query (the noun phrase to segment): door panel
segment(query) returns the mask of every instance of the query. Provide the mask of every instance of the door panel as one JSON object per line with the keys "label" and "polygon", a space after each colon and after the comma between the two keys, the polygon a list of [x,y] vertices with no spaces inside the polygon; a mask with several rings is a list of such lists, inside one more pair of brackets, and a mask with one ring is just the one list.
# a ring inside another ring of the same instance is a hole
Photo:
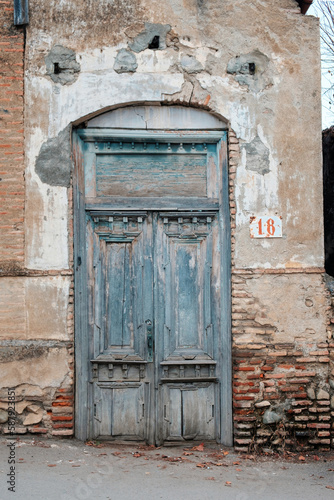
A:
{"label": "door panel", "polygon": [[111,216],[88,217],[88,233],[93,251],[90,257],[90,285],[94,291],[91,317],[92,345],[93,356],[91,360],[92,372],[94,416],[93,431],[94,437],[110,437],[116,439],[147,440],[149,411],[148,403],[153,384],[152,367],[147,363],[146,320],[153,317],[152,230],[151,215],[145,213],[130,215],[116,213]]}
{"label": "door panel", "polygon": [[[181,217],[177,214],[161,214],[157,223],[157,244],[156,259],[158,270],[157,284],[160,288],[159,293],[160,302],[158,307],[163,313],[165,335],[164,356],[166,360],[170,355],[192,357],[201,355],[209,359],[213,356],[213,334],[212,317],[214,305],[213,301],[217,298],[212,281],[213,249],[213,239],[217,239],[218,226],[215,214],[198,216],[188,215]],[[215,262],[215,284],[219,279],[219,263],[216,257]]]}
{"label": "door panel", "polygon": [[[179,145],[169,145],[169,150],[166,145],[159,145],[158,151],[155,144],[148,144],[149,151],[144,150],[144,144],[135,145],[136,151],[131,154],[118,152],[97,155],[96,164],[96,196],[168,196],[171,192],[176,196],[206,196],[207,190],[207,155],[202,145],[197,146],[198,152],[190,145],[184,145],[180,149]],[[166,149],[164,155],[159,151]],[[143,162],[143,152],[146,156]]]}
{"label": "door panel", "polygon": [[94,385],[94,437],[108,437],[119,438],[125,440],[145,440],[146,436],[146,415],[145,384],[123,383],[118,383],[104,384],[98,383]]}
{"label": "door panel", "polygon": [[100,341],[99,346],[95,346],[94,357],[106,354],[117,357],[121,359],[130,355],[145,358],[145,342],[144,338],[145,320],[152,317],[152,261],[151,254],[152,224],[148,223],[146,215],[126,216],[120,215],[104,217],[96,217],[89,222],[93,225],[94,250],[92,276],[95,291],[94,314],[94,326],[99,332]]}
{"label": "door panel", "polygon": [[219,367],[217,367],[217,333],[219,329],[218,313],[219,305],[219,253],[215,250],[219,244],[218,218],[216,213],[185,214],[175,213],[160,213],[155,216],[156,232],[155,260],[156,264],[156,331],[164,334],[158,335],[156,355],[158,359],[156,369],[161,393],[158,410],[159,415],[158,422],[163,422],[158,434],[161,440],[216,439],[219,435],[219,414],[217,414],[219,394],[217,388]]}
{"label": "door panel", "polygon": [[216,397],[214,384],[210,383],[182,384],[177,385],[175,384],[165,384],[162,391],[163,409],[163,432],[164,440],[168,441],[197,440],[211,440],[216,439],[216,410],[215,405]]}

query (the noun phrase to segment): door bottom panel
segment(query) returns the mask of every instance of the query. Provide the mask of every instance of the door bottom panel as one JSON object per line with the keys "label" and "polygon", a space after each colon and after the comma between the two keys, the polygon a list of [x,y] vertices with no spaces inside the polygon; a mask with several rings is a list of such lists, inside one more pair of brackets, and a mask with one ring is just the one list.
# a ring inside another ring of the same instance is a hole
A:
{"label": "door bottom panel", "polygon": [[180,385],[179,387],[175,384],[168,384],[164,385],[162,390],[163,426],[163,441],[216,440],[216,409],[215,384],[202,384]]}
{"label": "door bottom panel", "polygon": [[146,384],[142,383],[137,383],[121,384],[113,383],[108,385],[94,384],[94,420],[93,424],[94,432],[94,439],[103,436],[116,439],[139,441],[144,441],[147,437],[147,409]]}

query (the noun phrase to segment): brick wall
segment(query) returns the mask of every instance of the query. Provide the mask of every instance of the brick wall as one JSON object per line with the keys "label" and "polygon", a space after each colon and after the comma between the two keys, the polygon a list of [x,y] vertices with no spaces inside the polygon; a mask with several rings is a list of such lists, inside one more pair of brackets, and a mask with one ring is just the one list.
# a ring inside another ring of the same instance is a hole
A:
{"label": "brick wall", "polygon": [[0,1],[0,128],[0,272],[10,268],[22,267],[24,260],[24,234],[23,230],[24,204],[24,161],[23,152],[24,132],[23,128],[24,50],[24,28],[13,26],[13,1]]}
{"label": "brick wall", "polygon": [[[334,298],[331,304],[324,281],[324,270],[319,268],[283,269],[236,269],[234,256],[235,246],[235,214],[234,187],[236,167],[240,152],[237,137],[230,131],[229,138],[230,195],[232,238],[232,329],[234,439],[236,451],[250,451],[271,448],[283,450],[287,447],[306,450],[315,448],[328,449],[334,445],[334,343],[333,339],[334,325]],[[327,327],[314,328],[317,312],[310,312],[313,307],[328,316]],[[289,302],[280,306],[276,299],[284,301],[284,295],[292,291],[296,291],[289,310]],[[265,297],[270,296],[270,306],[266,307]],[[285,315],[285,324],[280,325],[280,318]],[[298,323],[299,315],[303,323],[303,328]],[[273,310],[278,309],[276,320]],[[275,280],[278,291],[275,296]]]}
{"label": "brick wall", "polygon": [[[13,1],[0,1],[0,56],[1,60],[0,73],[0,298],[0,340],[1,344],[0,357],[2,363],[8,363],[2,368],[4,377],[11,372],[11,362],[20,363],[23,370],[27,360],[36,366],[46,358],[61,360],[57,353],[66,349],[65,357],[69,372],[67,376],[59,387],[36,388],[33,384],[25,383],[16,386],[16,406],[15,433],[20,434],[73,435],[73,374],[74,360],[73,335],[74,331],[73,314],[73,298],[74,294],[73,273],[73,228],[71,211],[69,221],[71,269],[59,270],[42,270],[26,269],[24,265],[24,203],[25,197],[24,164],[24,59],[25,27],[13,26]],[[38,331],[29,331],[30,326],[27,322],[29,303],[34,302],[35,296],[27,300],[26,294],[32,293],[29,284],[40,277],[42,290],[45,277],[71,276],[72,281],[67,312],[67,325],[68,341],[40,339]],[[0,392],[0,433],[9,434],[6,412],[8,407],[7,387],[1,387]],[[70,207],[72,204],[72,191],[69,189]],[[57,371],[57,366],[52,366],[53,371]]]}

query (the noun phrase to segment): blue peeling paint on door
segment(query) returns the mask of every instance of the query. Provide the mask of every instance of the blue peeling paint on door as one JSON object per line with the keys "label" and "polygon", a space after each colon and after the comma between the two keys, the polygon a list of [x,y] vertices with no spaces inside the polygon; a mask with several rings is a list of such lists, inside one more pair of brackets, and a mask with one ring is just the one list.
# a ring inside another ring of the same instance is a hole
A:
{"label": "blue peeling paint on door", "polygon": [[222,310],[222,241],[224,237],[221,208],[222,178],[221,149],[225,142],[223,132],[203,136],[197,133],[184,137],[179,134],[158,137],[142,133],[129,138],[127,133],[96,130],[80,130],[78,134],[82,143],[85,193],[85,255],[87,283],[87,302],[88,400],[87,435],[92,438],[146,441],[150,443],[207,439],[220,441],[222,434],[222,390],[224,368],[222,364],[221,339],[227,321]]}

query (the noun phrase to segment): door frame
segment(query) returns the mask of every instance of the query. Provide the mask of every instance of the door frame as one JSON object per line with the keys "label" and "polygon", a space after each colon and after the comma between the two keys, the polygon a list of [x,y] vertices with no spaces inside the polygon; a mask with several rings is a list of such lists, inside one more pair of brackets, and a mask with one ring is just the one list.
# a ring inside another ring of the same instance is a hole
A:
{"label": "door frame", "polygon": [[[193,130],[170,132],[157,131],[153,136],[153,131],[142,130],[90,129],[77,128],[73,130],[73,148],[74,170],[73,186],[74,246],[74,274],[75,334],[75,436],[82,441],[90,438],[90,424],[88,415],[93,406],[90,376],[90,367],[88,333],[88,302],[86,227],[86,213],[84,167],[85,141],[107,141],[113,138],[125,138],[136,140],[152,139],[164,142],[177,138],[184,142],[214,142],[219,144],[218,155],[218,160],[221,167],[221,176],[219,200],[219,217],[221,277],[221,319],[219,337],[221,356],[220,405],[220,442],[227,446],[233,446],[232,399],[232,359],[231,336],[231,240],[228,169],[227,144],[227,130],[203,131]],[[155,208],[146,208],[151,211]]]}

